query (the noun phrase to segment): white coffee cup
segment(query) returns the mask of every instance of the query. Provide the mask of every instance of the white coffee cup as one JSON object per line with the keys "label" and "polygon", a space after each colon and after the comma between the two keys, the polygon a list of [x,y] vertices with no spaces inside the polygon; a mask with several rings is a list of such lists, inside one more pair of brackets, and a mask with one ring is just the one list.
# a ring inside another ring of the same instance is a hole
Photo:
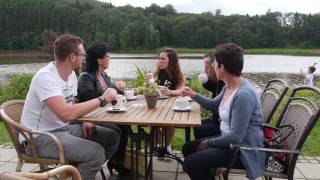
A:
{"label": "white coffee cup", "polygon": [[204,84],[207,82],[208,82],[208,75],[204,73],[200,73],[202,74],[199,74],[198,78],[201,83]]}
{"label": "white coffee cup", "polygon": [[126,90],[125,92],[124,90],[124,95],[126,99],[133,99],[134,97],[134,91],[132,90]]}
{"label": "white coffee cup", "polygon": [[125,97],[123,95],[119,95],[118,93],[117,98],[117,103],[114,105],[112,107],[113,110],[121,110],[119,109],[123,108],[123,106],[126,101]]}
{"label": "white coffee cup", "polygon": [[189,100],[185,98],[180,98],[176,99],[174,103],[174,107],[178,109],[185,109],[189,108],[190,104]]}

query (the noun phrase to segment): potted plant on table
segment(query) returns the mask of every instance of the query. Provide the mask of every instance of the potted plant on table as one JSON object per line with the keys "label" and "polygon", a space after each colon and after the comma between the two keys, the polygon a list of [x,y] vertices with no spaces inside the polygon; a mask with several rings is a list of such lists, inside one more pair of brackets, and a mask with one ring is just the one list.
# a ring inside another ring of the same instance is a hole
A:
{"label": "potted plant on table", "polygon": [[147,105],[148,108],[151,109],[155,108],[157,103],[157,100],[159,95],[159,91],[158,87],[156,83],[151,83],[153,84],[146,85],[144,88],[144,95]]}

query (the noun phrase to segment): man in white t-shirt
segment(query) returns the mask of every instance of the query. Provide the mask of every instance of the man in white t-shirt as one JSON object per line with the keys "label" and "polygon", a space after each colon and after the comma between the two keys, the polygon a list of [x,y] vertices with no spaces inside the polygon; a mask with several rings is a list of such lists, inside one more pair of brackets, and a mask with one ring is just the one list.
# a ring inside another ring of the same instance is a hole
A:
{"label": "man in white t-shirt", "polygon": [[[79,69],[86,55],[82,43],[83,42],[79,37],[69,34],[65,34],[57,38],[54,44],[54,53],[55,61],[50,63],[38,71],[33,78],[28,92],[23,110],[21,121],[22,126],[30,129],[49,132],[55,135],[64,146],[65,160],[77,163],[77,168],[84,180],[92,180],[100,169],[105,161],[109,159],[114,154],[118,147],[120,135],[114,130],[89,123],[77,124],[70,124],[68,123],[100,106],[104,106],[112,100],[116,99],[117,93],[114,89],[108,88],[102,96],[83,103],[75,104],[73,100],[77,93],[77,79],[74,70]],[[58,148],[51,138],[41,135],[34,138],[40,157],[59,158]],[[27,153],[31,153],[30,148],[23,137],[21,135],[19,139]]]}

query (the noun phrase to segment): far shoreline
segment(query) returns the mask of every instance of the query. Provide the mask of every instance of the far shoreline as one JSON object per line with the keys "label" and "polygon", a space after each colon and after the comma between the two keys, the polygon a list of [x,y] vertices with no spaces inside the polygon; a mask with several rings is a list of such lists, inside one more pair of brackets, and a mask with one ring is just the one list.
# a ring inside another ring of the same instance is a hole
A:
{"label": "far shoreline", "polygon": [[[53,57],[51,55],[39,50],[0,50],[0,64],[16,64],[21,63],[44,62],[52,61]],[[281,55],[302,56],[320,56],[320,49],[311,49],[289,48],[262,48],[258,49],[244,49],[246,55]],[[159,49],[155,50],[147,50],[140,49],[136,50],[132,50],[112,51],[111,55],[114,55],[113,59],[143,59],[156,58],[159,51]],[[180,56],[180,58],[189,59],[202,59],[203,55],[213,50],[211,49],[200,49],[178,48],[174,48]],[[126,55],[128,56],[121,56]]]}

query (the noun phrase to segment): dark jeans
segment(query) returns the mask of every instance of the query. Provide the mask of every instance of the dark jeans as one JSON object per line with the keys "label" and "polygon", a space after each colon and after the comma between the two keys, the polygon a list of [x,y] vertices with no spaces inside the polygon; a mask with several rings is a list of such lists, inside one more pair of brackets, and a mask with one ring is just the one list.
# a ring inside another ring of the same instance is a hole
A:
{"label": "dark jeans", "polygon": [[126,150],[127,142],[128,144],[128,139],[131,129],[131,127],[130,126],[122,125],[117,125],[110,124],[106,125],[103,125],[103,127],[107,127],[112,129],[116,131],[120,134],[120,140],[118,148],[116,152],[111,159],[111,160],[121,163],[125,160],[124,159]]}
{"label": "dark jeans", "polygon": [[[208,138],[201,138],[203,139],[198,139],[194,141],[189,142],[183,145],[182,152],[185,158],[183,166],[185,172],[189,175],[192,180],[210,180],[215,179],[212,170],[222,167],[228,167],[229,163],[233,159],[234,155],[233,151],[232,151],[227,148],[223,148],[213,147],[200,151],[196,150],[201,141]],[[237,168],[244,169],[244,167],[238,155],[235,164],[233,167]]]}
{"label": "dark jeans", "polygon": [[206,118],[201,121],[201,126],[197,127],[194,128],[194,135],[195,139],[198,139],[207,137],[216,136],[221,134],[220,127],[220,122],[217,120],[213,120],[210,118]]}

